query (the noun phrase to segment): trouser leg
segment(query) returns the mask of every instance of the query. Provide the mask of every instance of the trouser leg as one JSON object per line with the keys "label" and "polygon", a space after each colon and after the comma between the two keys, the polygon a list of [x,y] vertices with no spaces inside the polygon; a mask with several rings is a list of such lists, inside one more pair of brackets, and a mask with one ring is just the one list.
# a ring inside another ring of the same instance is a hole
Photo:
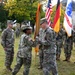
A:
{"label": "trouser leg", "polygon": [[29,75],[29,72],[31,64],[31,58],[24,58],[23,60],[24,66],[24,70],[23,75]]}
{"label": "trouser leg", "polygon": [[16,75],[20,69],[23,63],[23,58],[21,58],[17,57],[17,65],[16,63],[15,67],[12,72],[12,75]]}
{"label": "trouser leg", "polygon": [[14,49],[12,48],[7,48],[7,50],[5,52],[5,63],[6,69],[7,67],[10,71],[11,69],[11,65],[13,61],[14,53]]}

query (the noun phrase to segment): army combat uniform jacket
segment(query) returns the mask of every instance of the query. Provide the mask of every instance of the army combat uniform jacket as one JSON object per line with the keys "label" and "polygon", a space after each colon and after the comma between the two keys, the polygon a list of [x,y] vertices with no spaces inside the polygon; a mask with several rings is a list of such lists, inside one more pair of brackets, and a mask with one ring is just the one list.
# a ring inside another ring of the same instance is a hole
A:
{"label": "army combat uniform jacket", "polygon": [[4,48],[9,48],[14,47],[14,39],[15,41],[14,36],[14,31],[12,29],[7,28],[2,32],[2,36],[1,40],[2,38],[1,44],[3,47]]}
{"label": "army combat uniform jacket", "polygon": [[14,39],[15,41],[14,36],[14,30],[10,29],[11,28],[6,28],[2,33],[2,37],[1,44],[3,47],[5,51],[5,65],[6,67],[10,67],[13,61],[14,53]]}
{"label": "army combat uniform jacket", "polygon": [[41,40],[39,41],[40,43],[43,47],[43,62],[42,66],[43,64],[43,69],[44,75],[49,75],[50,72],[49,71],[51,70],[53,75],[58,75],[56,61],[56,36],[54,35],[56,35],[54,31],[49,27],[45,30],[44,34],[45,32],[45,36],[43,41]]}
{"label": "army combat uniform jacket", "polygon": [[24,58],[31,57],[32,55],[31,56],[32,46],[33,48],[36,44],[31,40],[28,39],[31,39],[29,35],[25,34],[24,33],[21,37],[19,45],[18,54],[19,57]]}

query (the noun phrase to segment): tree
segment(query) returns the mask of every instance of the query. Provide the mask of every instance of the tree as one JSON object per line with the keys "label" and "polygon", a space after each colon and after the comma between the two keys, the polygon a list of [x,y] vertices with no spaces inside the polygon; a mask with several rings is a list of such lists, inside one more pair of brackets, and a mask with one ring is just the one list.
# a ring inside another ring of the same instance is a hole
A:
{"label": "tree", "polygon": [[7,12],[4,8],[3,4],[1,4],[0,7],[0,22],[5,22],[7,18]]}
{"label": "tree", "polygon": [[2,3],[0,3],[0,25],[1,29],[4,29],[6,27],[6,23],[5,25],[7,18],[8,13],[4,8],[4,4]]}
{"label": "tree", "polygon": [[38,6],[34,5],[38,3],[38,1],[31,2],[30,0],[18,0],[16,1],[11,1],[6,4],[5,8],[9,13],[8,18],[11,19],[15,19],[19,22],[22,22],[24,20],[33,20],[34,21],[35,14],[37,7]]}

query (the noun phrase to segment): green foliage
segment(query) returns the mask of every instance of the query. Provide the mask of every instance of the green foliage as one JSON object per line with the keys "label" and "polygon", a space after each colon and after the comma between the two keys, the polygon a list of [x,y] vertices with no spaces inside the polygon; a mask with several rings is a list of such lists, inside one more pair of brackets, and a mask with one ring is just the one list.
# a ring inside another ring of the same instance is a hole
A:
{"label": "green foliage", "polygon": [[[30,2],[30,0],[19,0],[15,1],[12,1],[6,4],[5,9],[7,9],[9,12],[9,16],[8,14],[9,19],[15,19],[19,22],[22,22],[24,20],[34,20],[35,14],[37,8],[37,4],[38,2],[37,1],[33,3]],[[35,4],[36,4],[36,5],[35,6]]]}
{"label": "green foliage", "polygon": [[0,22],[5,22],[7,18],[7,11],[4,10],[3,6],[0,6]]}
{"label": "green foliage", "polygon": [[4,5],[2,4],[0,4],[0,28],[3,29],[6,27],[5,23],[6,23],[8,12],[4,9]]}

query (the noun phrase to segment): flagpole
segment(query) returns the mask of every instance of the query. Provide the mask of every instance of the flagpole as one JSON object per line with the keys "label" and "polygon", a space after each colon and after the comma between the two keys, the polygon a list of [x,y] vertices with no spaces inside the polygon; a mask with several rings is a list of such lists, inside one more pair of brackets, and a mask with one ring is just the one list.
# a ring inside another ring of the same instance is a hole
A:
{"label": "flagpole", "polygon": [[[38,1],[38,5],[36,13],[36,24],[35,22],[36,25],[34,35],[34,39],[35,41],[35,37],[39,34],[40,24],[40,15],[41,5],[40,0]],[[38,46],[36,47],[35,48],[35,64],[36,66],[37,55],[39,48],[39,46]]]}

